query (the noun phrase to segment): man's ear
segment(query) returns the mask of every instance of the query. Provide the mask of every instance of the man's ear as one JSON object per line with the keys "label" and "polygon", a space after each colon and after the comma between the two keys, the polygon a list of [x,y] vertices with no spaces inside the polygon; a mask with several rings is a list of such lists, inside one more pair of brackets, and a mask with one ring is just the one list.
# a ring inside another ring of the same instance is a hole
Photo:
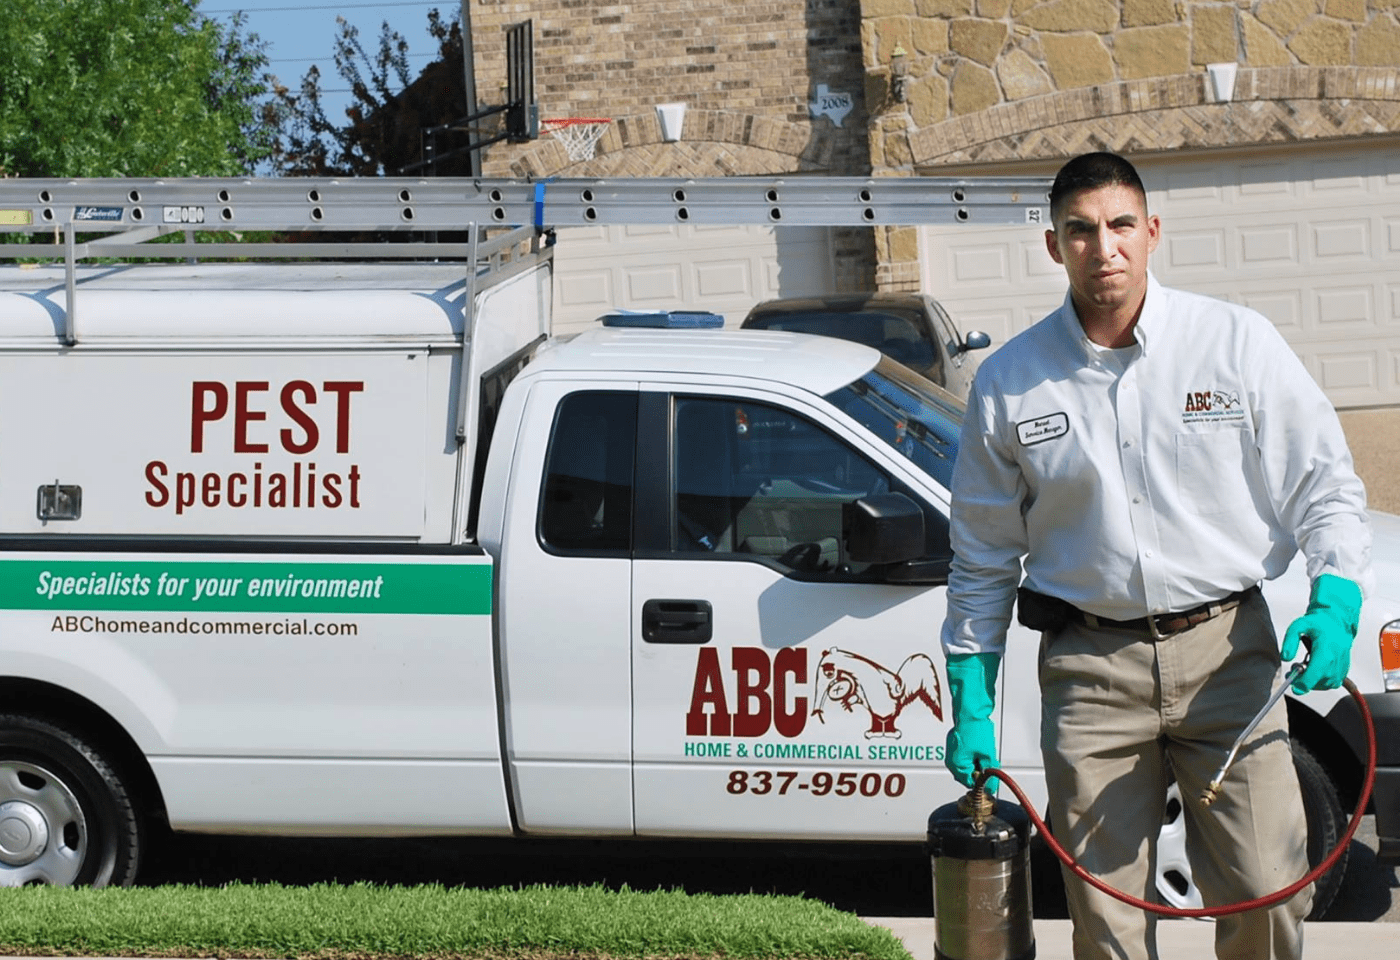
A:
{"label": "man's ear", "polygon": [[1160,218],[1155,215],[1150,215],[1147,219],[1147,227],[1149,236],[1148,249],[1149,254],[1155,251],[1161,236],[1161,229]]}
{"label": "man's ear", "polygon": [[[1047,251],[1053,260],[1058,264],[1063,265],[1063,261],[1059,251],[1056,236],[1054,229],[1047,229],[1044,234]],[[1155,246],[1155,239],[1152,244]]]}

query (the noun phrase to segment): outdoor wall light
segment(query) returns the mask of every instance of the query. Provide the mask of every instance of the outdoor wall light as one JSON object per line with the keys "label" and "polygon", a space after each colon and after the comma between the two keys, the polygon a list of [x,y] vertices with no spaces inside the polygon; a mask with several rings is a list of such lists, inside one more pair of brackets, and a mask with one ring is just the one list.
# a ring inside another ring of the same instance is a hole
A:
{"label": "outdoor wall light", "polygon": [[891,93],[896,102],[906,102],[908,94],[908,55],[902,46],[897,44],[890,56]]}

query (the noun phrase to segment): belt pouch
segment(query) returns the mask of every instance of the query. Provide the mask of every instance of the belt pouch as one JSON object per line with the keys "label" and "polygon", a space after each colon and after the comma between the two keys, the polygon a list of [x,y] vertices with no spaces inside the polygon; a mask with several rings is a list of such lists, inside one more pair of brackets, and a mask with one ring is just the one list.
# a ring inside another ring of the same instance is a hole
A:
{"label": "belt pouch", "polygon": [[1067,602],[1022,586],[1017,589],[1017,616],[1018,622],[1030,629],[1042,632],[1056,632],[1066,625],[1073,617],[1075,608]]}

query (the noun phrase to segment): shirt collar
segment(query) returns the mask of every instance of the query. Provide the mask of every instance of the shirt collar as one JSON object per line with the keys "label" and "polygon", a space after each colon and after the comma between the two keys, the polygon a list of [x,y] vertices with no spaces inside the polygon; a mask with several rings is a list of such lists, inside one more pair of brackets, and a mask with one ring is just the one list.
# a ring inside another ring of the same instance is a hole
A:
{"label": "shirt collar", "polygon": [[[1150,270],[1147,275],[1147,288],[1142,309],[1134,329],[1134,335],[1144,357],[1148,353],[1150,344],[1166,321],[1165,297],[1163,290]],[[1078,343],[1086,358],[1092,360],[1095,356],[1095,349],[1083,330],[1073,303],[1071,291],[1067,291],[1060,311],[1062,323],[1067,337],[1074,342]]]}
{"label": "shirt collar", "polygon": [[1147,289],[1142,310],[1134,329],[1135,336],[1141,348],[1142,355],[1146,355],[1152,342],[1157,336],[1161,336],[1167,320],[1166,299],[1163,289],[1156,280],[1152,273],[1148,270],[1147,279]]}

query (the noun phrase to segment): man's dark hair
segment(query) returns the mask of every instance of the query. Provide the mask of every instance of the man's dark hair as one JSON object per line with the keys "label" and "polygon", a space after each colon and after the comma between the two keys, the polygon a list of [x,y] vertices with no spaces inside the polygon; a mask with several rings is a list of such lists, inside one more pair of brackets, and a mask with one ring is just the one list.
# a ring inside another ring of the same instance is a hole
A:
{"label": "man's dark hair", "polygon": [[1126,159],[1116,154],[1105,152],[1094,152],[1080,155],[1066,162],[1057,173],[1050,192],[1051,216],[1052,222],[1057,222],[1064,204],[1070,196],[1081,191],[1116,185],[1134,189],[1146,200],[1146,190],[1134,166]]}

